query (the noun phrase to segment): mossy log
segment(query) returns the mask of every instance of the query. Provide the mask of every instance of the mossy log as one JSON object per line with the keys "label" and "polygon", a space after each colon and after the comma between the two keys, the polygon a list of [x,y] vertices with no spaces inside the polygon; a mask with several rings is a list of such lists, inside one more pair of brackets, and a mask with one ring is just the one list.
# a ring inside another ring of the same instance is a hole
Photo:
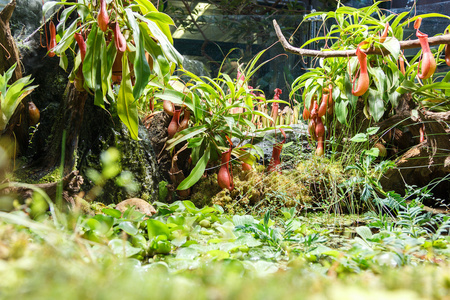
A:
{"label": "mossy log", "polygon": [[[436,113],[417,109],[416,105],[409,94],[405,94],[401,99],[398,106],[395,111],[395,115],[378,124],[381,133],[390,128],[397,126],[407,127],[410,132],[412,137],[418,137],[420,128],[424,125],[425,129],[426,140],[420,143],[402,146],[409,149],[396,160],[396,168],[387,171],[381,180],[381,184],[385,190],[392,190],[401,194],[405,193],[406,185],[414,185],[419,187],[423,187],[428,185],[435,197],[444,199],[448,205],[450,197],[450,181],[448,177],[450,173],[450,142],[447,123],[450,114],[446,113]],[[432,207],[440,203],[426,203]],[[409,140],[414,143],[418,138]]]}
{"label": "mossy log", "polygon": [[[81,186],[83,183],[83,178],[80,176],[78,171],[72,171],[62,179],[62,198],[66,203],[75,204],[75,198],[81,190]],[[16,194],[19,198],[24,200],[32,197],[34,190],[30,188],[24,187],[10,187],[1,192],[4,194]],[[52,183],[33,184],[33,186],[42,190],[54,201],[56,200],[57,192],[57,187],[60,182],[50,182]]]}

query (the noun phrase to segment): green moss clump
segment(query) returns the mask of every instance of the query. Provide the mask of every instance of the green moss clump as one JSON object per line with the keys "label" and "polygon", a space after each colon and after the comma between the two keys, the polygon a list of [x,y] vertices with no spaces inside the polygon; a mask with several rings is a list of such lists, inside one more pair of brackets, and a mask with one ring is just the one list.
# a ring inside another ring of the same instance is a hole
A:
{"label": "green moss clump", "polygon": [[38,183],[49,183],[61,181],[61,173],[59,168],[55,168],[54,170],[43,177],[39,179]]}
{"label": "green moss clump", "polygon": [[200,180],[193,189],[191,200],[198,206],[218,204],[223,207],[227,213],[235,214],[250,213],[263,214],[267,211],[280,212],[283,207],[294,207],[300,210],[306,207],[316,207],[327,208],[339,202],[341,198],[338,187],[348,178],[340,162],[332,162],[327,158],[315,158],[301,161],[295,169],[285,170],[281,173],[273,172],[268,174],[263,166],[258,166],[250,171],[243,171],[238,167],[233,168],[234,190],[221,190],[217,183],[217,174],[213,174]]}

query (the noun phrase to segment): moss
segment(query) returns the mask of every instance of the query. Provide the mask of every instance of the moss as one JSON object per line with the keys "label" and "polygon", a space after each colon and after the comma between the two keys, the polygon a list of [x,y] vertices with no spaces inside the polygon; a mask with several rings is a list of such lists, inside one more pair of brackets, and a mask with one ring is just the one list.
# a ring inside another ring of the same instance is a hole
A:
{"label": "moss", "polygon": [[267,173],[264,166],[258,165],[253,171],[242,171],[238,167],[233,168],[234,186],[233,191],[221,190],[217,183],[217,174],[212,174],[202,179],[194,186],[191,200],[198,206],[217,204],[223,207],[226,212],[233,214],[251,213],[262,214],[269,210],[273,212],[280,212],[283,207],[289,208],[294,207],[300,210],[306,207],[328,207],[340,201],[341,196],[338,192],[338,188],[349,176],[345,174],[343,167],[339,162],[333,162],[328,159],[314,157],[310,159],[302,160],[295,169],[283,170],[281,174],[276,172]]}
{"label": "moss", "polygon": [[60,168],[56,168],[42,177],[40,173],[35,173],[31,170],[27,168],[21,168],[16,170],[15,170],[13,175],[11,179],[11,181],[15,181],[25,183],[33,184],[37,184],[57,182],[61,180],[60,172]]}
{"label": "moss", "polygon": [[46,183],[57,182],[61,180],[62,179],[61,177],[60,170],[58,167],[51,172],[46,175],[40,179],[39,179],[38,183]]}

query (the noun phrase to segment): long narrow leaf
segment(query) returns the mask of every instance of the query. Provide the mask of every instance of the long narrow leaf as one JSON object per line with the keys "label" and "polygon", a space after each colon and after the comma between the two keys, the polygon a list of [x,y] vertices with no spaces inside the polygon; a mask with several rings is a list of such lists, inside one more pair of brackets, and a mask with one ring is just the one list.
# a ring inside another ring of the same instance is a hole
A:
{"label": "long narrow leaf", "polygon": [[130,135],[133,139],[138,140],[138,115],[137,104],[134,100],[133,93],[132,94],[131,74],[128,65],[128,57],[127,52],[124,52],[122,59],[122,81],[120,86],[119,93],[117,99],[117,109],[119,117],[129,130]]}
{"label": "long narrow leaf", "polygon": [[210,157],[210,147],[208,146],[205,151],[203,155],[199,160],[196,165],[193,169],[190,174],[186,179],[181,182],[177,188],[177,190],[184,190],[189,188],[193,185],[200,179],[203,174],[205,170]]}

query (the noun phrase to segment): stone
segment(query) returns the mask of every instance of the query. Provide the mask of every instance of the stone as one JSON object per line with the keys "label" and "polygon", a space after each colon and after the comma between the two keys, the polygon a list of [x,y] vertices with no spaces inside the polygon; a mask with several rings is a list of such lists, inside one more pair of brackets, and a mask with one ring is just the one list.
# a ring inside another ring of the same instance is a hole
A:
{"label": "stone", "polygon": [[140,212],[149,216],[151,216],[154,214],[156,214],[156,210],[151,204],[144,200],[139,198],[129,198],[118,203],[115,208],[123,213],[130,207],[134,206],[136,210]]}

